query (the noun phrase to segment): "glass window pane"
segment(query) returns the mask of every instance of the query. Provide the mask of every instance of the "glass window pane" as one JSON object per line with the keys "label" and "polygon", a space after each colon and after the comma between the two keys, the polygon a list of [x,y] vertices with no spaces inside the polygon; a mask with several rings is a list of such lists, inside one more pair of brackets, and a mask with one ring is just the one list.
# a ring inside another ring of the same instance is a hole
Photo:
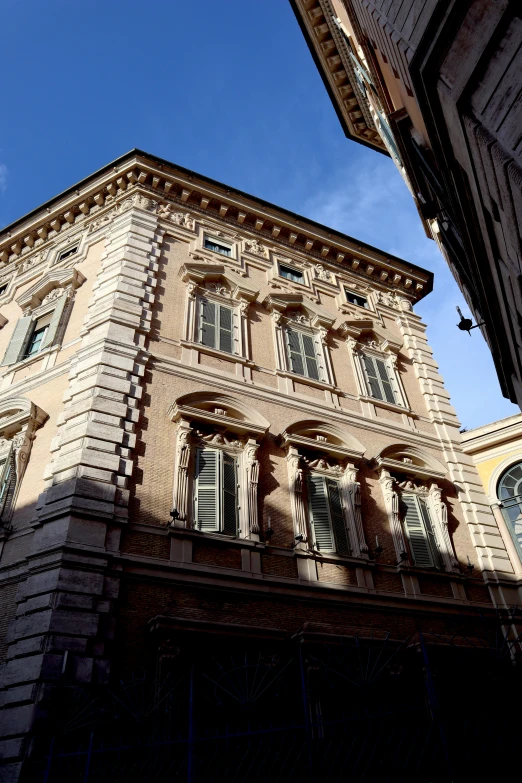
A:
{"label": "glass window pane", "polygon": [[303,283],[304,276],[302,272],[293,268],[280,264],[279,267],[279,272],[280,276],[298,283]]}
{"label": "glass window pane", "polygon": [[232,247],[228,246],[211,239],[205,238],[204,243],[205,248],[218,253],[228,256],[232,256]]}
{"label": "glass window pane", "polygon": [[362,296],[351,291],[345,288],[346,297],[348,302],[361,307],[368,308],[368,301],[366,297]]}

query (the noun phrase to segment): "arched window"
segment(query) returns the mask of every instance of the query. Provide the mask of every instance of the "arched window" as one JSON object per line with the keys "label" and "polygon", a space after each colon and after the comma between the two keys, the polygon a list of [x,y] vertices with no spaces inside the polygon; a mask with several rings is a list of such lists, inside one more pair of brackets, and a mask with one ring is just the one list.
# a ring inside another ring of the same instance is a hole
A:
{"label": "arched window", "polygon": [[497,495],[502,504],[503,513],[506,523],[516,545],[520,556],[522,560],[522,463],[518,463],[509,468],[502,476],[498,485]]}

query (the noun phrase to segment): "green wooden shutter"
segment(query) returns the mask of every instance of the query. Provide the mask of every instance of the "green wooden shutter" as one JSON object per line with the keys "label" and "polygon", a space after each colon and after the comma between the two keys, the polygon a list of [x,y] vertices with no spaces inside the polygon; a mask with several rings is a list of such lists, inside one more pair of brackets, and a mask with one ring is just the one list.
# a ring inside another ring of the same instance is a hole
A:
{"label": "green wooden shutter", "polygon": [[219,305],[219,346],[220,350],[225,351],[229,353],[233,353],[233,310],[223,305]]}
{"label": "green wooden shutter", "polygon": [[63,295],[57,300],[55,308],[52,315],[48,330],[42,343],[40,350],[42,350],[52,345],[56,338],[62,316],[67,303],[67,295]]}
{"label": "green wooden shutter", "polygon": [[349,555],[350,551],[345,522],[341,498],[339,483],[335,480],[327,478],[326,482],[328,494],[332,527],[334,531],[337,552],[342,555]]}
{"label": "green wooden shutter", "polygon": [[4,459],[0,462],[0,520],[9,513],[12,498],[15,486],[16,470],[15,452],[12,446]]}
{"label": "green wooden shutter", "polygon": [[382,401],[383,397],[378,375],[375,365],[373,357],[363,354],[363,359],[367,375],[371,396]]}
{"label": "green wooden shutter", "polygon": [[33,321],[32,316],[25,316],[18,320],[12,336],[2,361],[2,366],[13,364],[17,362],[22,356],[22,352],[27,340]]}
{"label": "green wooden shutter", "polygon": [[424,498],[418,498],[418,501],[422,517],[425,527],[427,533],[427,537],[430,547],[435,566],[440,568],[443,567],[443,562],[442,558],[433,527],[430,512],[428,506]]}
{"label": "green wooden shutter", "polygon": [[376,366],[378,371],[382,389],[386,400],[391,403],[395,403],[395,397],[389,375],[388,369],[384,361],[380,359],[375,359]]}
{"label": "green wooden shutter", "polygon": [[209,347],[216,347],[216,304],[205,299],[201,299],[201,326],[200,343]]}
{"label": "green wooden shutter", "polygon": [[299,337],[299,333],[289,327],[287,327],[286,331],[290,362],[292,371],[300,375],[305,375],[301,343]]}
{"label": "green wooden shutter", "polygon": [[223,533],[236,536],[238,532],[237,517],[237,476],[236,459],[227,454],[222,454],[223,472],[223,479],[222,486],[223,494],[222,529]]}
{"label": "green wooden shutter", "polygon": [[306,366],[306,372],[307,376],[315,380],[319,380],[319,374],[317,358],[315,350],[314,340],[311,336],[301,332],[301,335]]}
{"label": "green wooden shutter", "polygon": [[219,484],[219,460],[221,452],[210,449],[198,449],[196,453],[195,498],[195,527],[202,531],[219,531],[219,504],[218,500]]}
{"label": "green wooden shutter", "polygon": [[320,551],[331,552],[335,551],[335,548],[330,519],[328,498],[325,479],[322,475],[310,474],[308,480],[310,511],[310,515],[313,529],[316,548]]}
{"label": "green wooden shutter", "polygon": [[415,495],[401,494],[401,505],[405,530],[409,543],[412,557],[415,565],[421,567],[432,567],[435,565],[424,522],[421,514],[419,500]]}

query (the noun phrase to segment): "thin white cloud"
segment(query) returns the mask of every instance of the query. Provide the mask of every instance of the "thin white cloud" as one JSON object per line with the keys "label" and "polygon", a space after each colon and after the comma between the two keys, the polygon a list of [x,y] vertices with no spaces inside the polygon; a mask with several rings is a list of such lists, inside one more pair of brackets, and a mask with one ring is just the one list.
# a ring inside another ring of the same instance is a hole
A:
{"label": "thin white cloud", "polygon": [[455,308],[457,304],[465,308],[463,298],[445,262],[433,241],[426,238],[410,194],[391,161],[372,155],[338,170],[330,177],[322,178],[323,187],[307,198],[300,207],[304,215],[435,272],[434,291],[415,308],[428,325],[428,338],[454,406],[463,425],[470,428],[516,413],[518,409],[502,397],[490,353],[478,330],[471,333],[471,337],[456,330],[458,318]]}

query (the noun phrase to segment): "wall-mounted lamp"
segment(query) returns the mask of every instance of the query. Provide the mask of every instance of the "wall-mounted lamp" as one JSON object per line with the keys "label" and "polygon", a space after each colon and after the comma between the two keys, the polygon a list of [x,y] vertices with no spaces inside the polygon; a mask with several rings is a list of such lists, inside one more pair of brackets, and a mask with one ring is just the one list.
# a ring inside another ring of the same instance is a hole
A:
{"label": "wall-mounted lamp", "polygon": [[456,309],[460,317],[460,320],[457,326],[461,331],[467,331],[470,336],[470,330],[485,325],[485,321],[478,324],[473,325],[472,318],[465,318],[462,313],[459,307],[457,305]]}

